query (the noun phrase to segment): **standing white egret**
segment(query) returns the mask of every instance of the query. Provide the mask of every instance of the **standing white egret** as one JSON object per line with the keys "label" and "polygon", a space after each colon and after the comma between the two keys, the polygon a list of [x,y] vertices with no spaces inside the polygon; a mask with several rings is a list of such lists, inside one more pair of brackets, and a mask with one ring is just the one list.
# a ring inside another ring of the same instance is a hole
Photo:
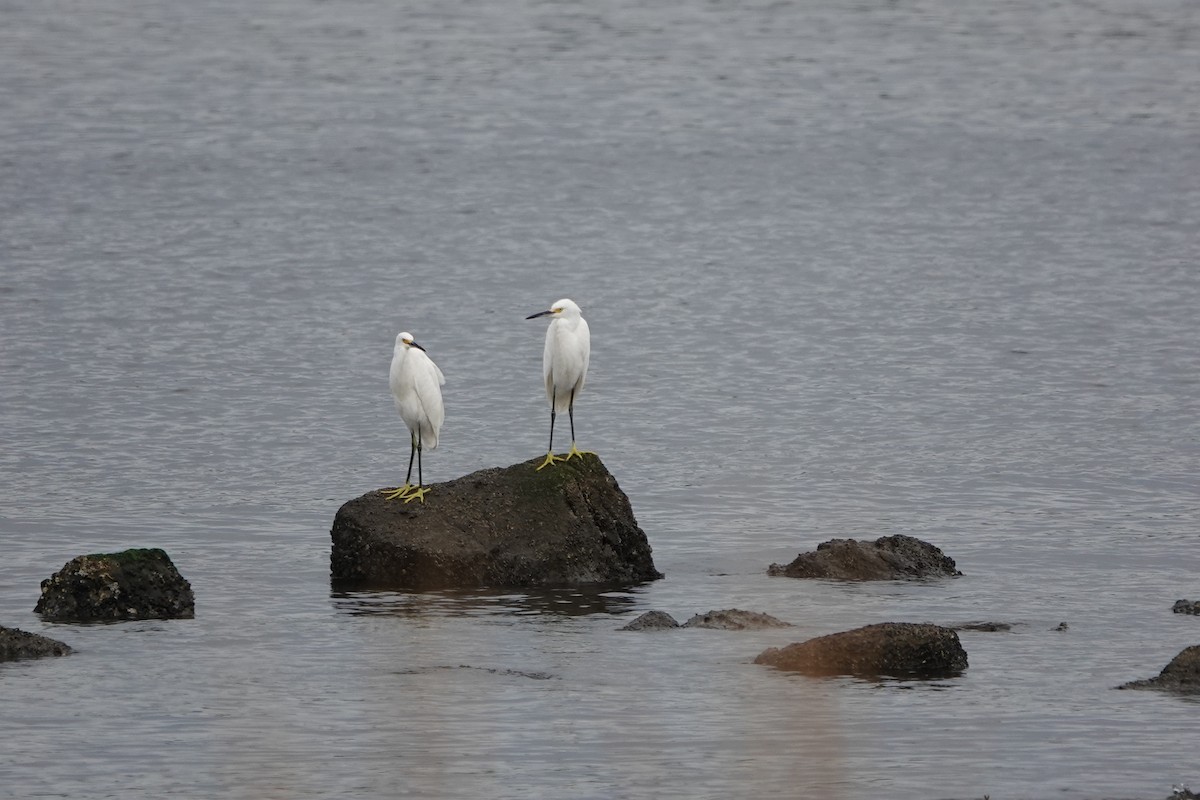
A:
{"label": "standing white egret", "polygon": [[[574,456],[582,457],[587,451],[579,451],[576,446],[573,418],[573,406],[575,398],[584,386],[590,358],[590,333],[588,324],[582,316],[579,306],[569,299],[562,299],[553,304],[550,309],[530,315],[527,320],[543,316],[552,316],[546,335],[543,359],[543,369],[546,393],[551,407],[550,441],[546,458],[537,469],[541,469],[558,461],[565,461]],[[553,435],[556,413],[563,410],[568,411],[571,428],[571,447],[566,456],[554,456],[553,451]]]}
{"label": "standing white egret", "polygon": [[[407,503],[415,499],[424,502],[424,496],[429,490],[424,488],[421,467],[421,452],[424,444],[433,449],[437,447],[440,428],[444,421],[444,408],[440,387],[445,381],[443,373],[408,332],[401,332],[396,339],[390,369],[390,386],[397,410],[410,432],[411,445],[409,466],[404,485],[386,494],[386,500],[403,499]],[[417,460],[418,484],[414,486],[410,482],[414,454]]]}

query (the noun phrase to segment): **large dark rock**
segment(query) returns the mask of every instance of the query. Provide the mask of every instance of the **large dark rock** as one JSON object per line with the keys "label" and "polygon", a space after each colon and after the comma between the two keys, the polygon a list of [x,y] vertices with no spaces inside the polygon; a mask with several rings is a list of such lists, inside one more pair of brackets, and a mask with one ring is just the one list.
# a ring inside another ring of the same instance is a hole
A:
{"label": "large dark rock", "polygon": [[37,658],[47,656],[59,656],[68,654],[72,651],[70,647],[63,643],[47,637],[13,628],[0,626],[0,661],[6,661],[29,658]]}
{"label": "large dark rock", "polygon": [[870,542],[851,539],[834,539],[818,545],[817,551],[801,554],[789,565],[771,564],[768,570],[768,575],[801,578],[824,578],[859,581],[913,579],[962,575],[956,568],[954,560],[948,557],[938,548],[911,536],[893,535]]}
{"label": "large dark rock", "polygon": [[1154,689],[1189,694],[1200,694],[1200,645],[1193,645],[1185,649],[1172,659],[1157,677],[1129,682],[1118,687],[1120,689]]}
{"label": "large dark rock", "polygon": [[117,620],[189,618],[194,617],[194,596],[190,585],[179,573],[166,552],[157,548],[147,549],[132,549],[117,553],[84,555],[69,561],[63,568],[41,584],[41,596],[34,610],[48,620],[70,622],[112,621]]}
{"label": "large dark rock", "polygon": [[633,584],[662,577],[653,564],[649,542],[635,520],[627,497],[597,456],[588,455],[536,471],[543,457],[505,468],[486,469],[445,483],[432,485],[424,503],[384,499],[382,491],[374,491],[344,504],[337,512],[332,529],[331,573],[335,583],[417,590],[447,588],[516,587],[592,584]]}
{"label": "large dark rock", "polygon": [[954,677],[968,667],[967,655],[953,629],[930,624],[900,623],[880,623],[845,632],[828,635],[780,648],[769,648],[755,659],[755,663],[816,675],[852,675],[864,677],[887,676],[926,679]]}

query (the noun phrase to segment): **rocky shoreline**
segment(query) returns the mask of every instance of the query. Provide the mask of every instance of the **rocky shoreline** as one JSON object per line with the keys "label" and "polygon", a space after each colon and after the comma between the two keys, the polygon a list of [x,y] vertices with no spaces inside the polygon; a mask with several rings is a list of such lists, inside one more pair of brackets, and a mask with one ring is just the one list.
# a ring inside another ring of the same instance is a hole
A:
{"label": "rocky shoreline", "polygon": [[[648,537],[638,525],[627,497],[598,457],[589,455],[538,471],[540,459],[477,472],[431,487],[423,504],[387,500],[384,490],[374,490],[340,506],[331,529],[330,577],[334,587],[422,591],[602,585],[623,589],[663,577],[654,564]],[[869,678],[936,680],[959,677],[968,669],[968,656],[956,632],[1009,634],[1017,623],[979,620],[938,625],[925,622],[885,621],[770,648],[750,657],[754,663],[816,676],[847,675]],[[193,590],[163,549],[136,548],[116,553],[81,555],[43,582],[35,611],[47,622],[80,623],[151,619],[187,619],[196,614]],[[904,534],[868,540],[830,539],[786,565],[772,564],[765,571],[768,576],[846,581],[932,581],[963,577],[954,560],[934,545]],[[626,631],[701,629],[737,632],[791,628],[791,624],[767,613],[734,608],[695,614],[682,624],[665,611],[647,611],[621,628]],[[1155,677],[1125,683],[1115,688],[1160,690],[1178,694],[1200,694],[1200,644],[1185,648]],[[13,628],[0,628],[0,661],[70,654],[69,644]],[[1180,614],[1196,614],[1200,604],[1180,599],[1171,610]],[[1051,631],[1068,631],[1065,621]]]}

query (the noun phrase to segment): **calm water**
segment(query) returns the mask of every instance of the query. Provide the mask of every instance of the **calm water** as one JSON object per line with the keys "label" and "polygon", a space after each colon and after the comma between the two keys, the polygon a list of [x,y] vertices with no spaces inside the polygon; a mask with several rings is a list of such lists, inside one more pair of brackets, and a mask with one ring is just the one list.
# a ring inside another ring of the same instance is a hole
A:
{"label": "calm water", "polygon": [[[154,2],[6,0],[0,21],[0,624],[48,634],[77,648],[70,658],[0,665],[0,797],[475,798],[1163,798],[1176,782],[1200,786],[1197,702],[1111,687],[1156,672],[1183,647],[1200,642],[1200,620],[1169,613],[1174,599],[1196,596],[1200,518],[1200,6],[1186,0],[1003,3],[667,2]],[[402,479],[409,447],[385,385],[394,334],[412,330],[447,374],[443,444],[424,461],[432,481],[539,455],[548,423],[539,377],[543,325],[522,318],[564,295],[581,303],[593,329],[592,373],[577,416],[580,445],[598,451],[630,497],[665,580],[608,592],[335,595],[328,584],[329,525],[340,502]],[[1012,633],[963,633],[972,666],[962,678],[938,683],[802,679],[751,665],[761,649],[876,621],[1018,622]],[[196,620],[93,626],[45,625],[32,612],[40,582],[76,554],[132,546],[164,546],[197,591]],[[941,546],[967,575],[953,582],[854,586],[766,578],[765,567],[831,538],[911,533]],[[736,605],[793,621],[792,631],[631,634],[616,629],[651,607],[679,617]]]}

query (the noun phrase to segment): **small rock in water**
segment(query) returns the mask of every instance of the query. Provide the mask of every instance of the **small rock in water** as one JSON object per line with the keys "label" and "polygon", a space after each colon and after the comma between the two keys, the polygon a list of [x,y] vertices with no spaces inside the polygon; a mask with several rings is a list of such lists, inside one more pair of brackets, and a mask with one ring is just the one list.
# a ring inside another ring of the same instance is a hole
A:
{"label": "small rock in water", "polygon": [[801,578],[821,578],[856,581],[879,580],[904,580],[960,576],[953,559],[949,558],[936,546],[907,535],[893,535],[870,542],[851,539],[834,539],[820,544],[815,552],[803,553],[788,565],[772,564],[768,569],[768,575]]}
{"label": "small rock in water", "polygon": [[757,657],[754,662],[816,676],[849,675],[873,678],[883,676],[922,679],[932,679],[958,676],[968,665],[967,655],[954,631],[937,625],[910,623],[880,623],[840,633],[831,634],[781,648],[769,648]]}
{"label": "small rock in water", "polygon": [[1174,613],[1196,615],[1200,615],[1200,601],[1190,601],[1186,599],[1177,600],[1172,609]]}
{"label": "small rock in water", "polygon": [[68,654],[72,652],[71,648],[63,643],[47,637],[13,628],[0,626],[0,661],[6,661],[29,658],[37,658],[47,656],[59,656]]}
{"label": "small rock in water", "polygon": [[1068,623],[1064,621],[1060,623],[1054,628],[1050,630],[1058,632],[1067,631],[1069,628]]}
{"label": "small rock in water", "polygon": [[194,617],[194,596],[190,585],[180,574],[165,551],[157,548],[127,550],[117,553],[84,555],[69,561],[63,568],[41,584],[41,596],[34,610],[45,619],[63,622],[86,622],[123,620],[189,618]]}
{"label": "small rock in water", "polygon": [[1119,689],[1155,689],[1186,694],[1200,694],[1200,645],[1193,645],[1178,653],[1157,676],[1147,679],[1132,681],[1117,687]]}
{"label": "small rock in water", "polygon": [[1011,623],[977,621],[958,624],[950,627],[955,630],[986,632],[994,632],[1009,631],[1013,628]]}
{"label": "small rock in water", "polygon": [[680,627],[677,621],[670,615],[665,612],[652,610],[644,613],[625,626],[620,630],[632,631],[673,629]]}
{"label": "small rock in water", "polygon": [[696,615],[689,619],[682,627],[697,628],[706,628],[728,630],[755,630],[771,628],[791,627],[791,624],[764,613],[745,611],[736,609],[714,610],[702,615]]}

